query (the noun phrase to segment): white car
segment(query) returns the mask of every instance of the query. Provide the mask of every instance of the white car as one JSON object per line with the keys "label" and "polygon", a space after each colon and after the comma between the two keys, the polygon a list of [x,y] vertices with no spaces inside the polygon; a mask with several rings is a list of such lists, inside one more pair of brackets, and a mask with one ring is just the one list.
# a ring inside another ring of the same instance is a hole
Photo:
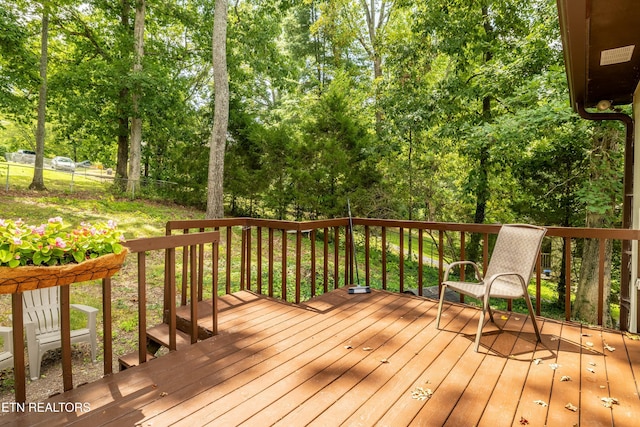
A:
{"label": "white car", "polygon": [[52,168],[56,170],[62,170],[71,171],[71,172],[75,171],[75,164],[71,159],[67,157],[57,156],[52,161]]}

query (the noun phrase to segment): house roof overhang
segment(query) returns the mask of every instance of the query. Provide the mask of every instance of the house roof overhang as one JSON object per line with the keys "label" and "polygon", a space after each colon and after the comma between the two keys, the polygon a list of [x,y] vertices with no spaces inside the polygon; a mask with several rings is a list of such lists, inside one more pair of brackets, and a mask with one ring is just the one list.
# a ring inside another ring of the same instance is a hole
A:
{"label": "house roof overhang", "polygon": [[607,101],[614,105],[625,105],[631,103],[640,78],[640,0],[557,0],[561,34],[572,108],[577,111],[581,108],[596,107],[600,101]]}

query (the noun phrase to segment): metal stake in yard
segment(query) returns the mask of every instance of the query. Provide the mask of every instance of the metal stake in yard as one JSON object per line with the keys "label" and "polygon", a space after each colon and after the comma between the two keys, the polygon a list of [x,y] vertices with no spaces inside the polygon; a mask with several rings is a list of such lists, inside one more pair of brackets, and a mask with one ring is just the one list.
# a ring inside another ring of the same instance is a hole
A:
{"label": "metal stake in yard", "polygon": [[355,294],[370,293],[371,291],[369,286],[360,284],[356,252],[355,247],[355,243],[353,229],[353,224],[351,212],[349,199],[347,199],[348,206],[349,228],[351,240],[352,250],[355,265],[357,286],[353,286],[348,289],[348,294]]}

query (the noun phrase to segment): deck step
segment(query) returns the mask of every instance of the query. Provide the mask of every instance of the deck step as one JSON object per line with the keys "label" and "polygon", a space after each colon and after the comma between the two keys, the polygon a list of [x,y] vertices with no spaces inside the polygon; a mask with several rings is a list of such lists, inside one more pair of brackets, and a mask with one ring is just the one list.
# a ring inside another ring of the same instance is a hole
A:
{"label": "deck step", "polygon": [[[169,329],[169,324],[163,323],[146,330],[147,338],[150,343],[156,343],[169,349],[170,336]],[[184,349],[191,345],[191,339],[190,335],[178,329],[176,331],[176,350]]]}
{"label": "deck step", "polygon": [[[212,303],[212,299],[202,301],[198,302],[197,309],[198,317],[197,321],[198,325],[198,339],[203,340],[213,336]],[[191,316],[190,305],[177,307],[176,313],[177,329],[184,331],[190,331],[191,323]]]}
{"label": "deck step", "polygon": [[[139,356],[137,351],[122,356],[118,358],[119,364],[119,372],[129,368],[139,365]],[[156,356],[152,354],[147,352],[146,357],[147,362],[156,358]]]}

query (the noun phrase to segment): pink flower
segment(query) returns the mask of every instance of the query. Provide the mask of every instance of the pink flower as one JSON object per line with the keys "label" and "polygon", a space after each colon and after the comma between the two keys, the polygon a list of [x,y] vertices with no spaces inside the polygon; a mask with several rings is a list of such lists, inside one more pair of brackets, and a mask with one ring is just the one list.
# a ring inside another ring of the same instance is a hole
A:
{"label": "pink flower", "polygon": [[55,239],[55,243],[56,247],[61,248],[65,248],[66,246],[66,244],[62,238],[58,237]]}
{"label": "pink flower", "polygon": [[6,223],[4,219],[0,219],[0,227],[5,227],[6,225]]}
{"label": "pink flower", "polygon": [[22,244],[22,240],[20,238],[16,237],[13,238],[13,243],[16,245],[20,245]]}
{"label": "pink flower", "polygon": [[51,223],[61,223],[63,222],[62,218],[58,216],[59,217],[54,217],[49,219],[48,222]]}
{"label": "pink flower", "polygon": [[32,230],[33,235],[34,234],[38,234],[36,235],[43,236],[45,233],[45,226],[43,225],[39,225],[41,226],[35,227]]}

